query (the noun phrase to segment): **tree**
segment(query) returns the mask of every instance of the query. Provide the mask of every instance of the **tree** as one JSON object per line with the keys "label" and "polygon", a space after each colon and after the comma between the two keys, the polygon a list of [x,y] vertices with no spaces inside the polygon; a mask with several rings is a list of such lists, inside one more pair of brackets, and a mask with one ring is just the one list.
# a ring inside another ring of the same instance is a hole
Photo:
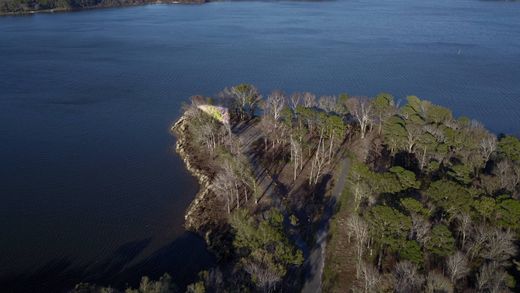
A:
{"label": "tree", "polygon": [[367,248],[369,240],[369,233],[368,226],[363,219],[356,215],[351,215],[347,220],[346,226],[347,232],[349,236],[349,243],[350,241],[350,237],[353,237],[355,242],[356,260],[356,272],[358,279],[362,272],[363,256]]}
{"label": "tree", "polygon": [[520,162],[520,140],[517,138],[513,136],[505,136],[501,138],[500,139],[498,143],[498,151],[499,155],[510,160],[514,162]]}
{"label": "tree", "polygon": [[230,223],[235,233],[234,245],[237,250],[245,250],[241,262],[245,270],[251,274],[252,279],[258,287],[266,291],[270,291],[275,285],[286,274],[288,266],[295,265],[300,265],[303,261],[303,256],[301,251],[296,249],[289,241],[283,231],[283,216],[277,209],[272,209],[268,211],[266,220],[257,220],[251,216],[247,210],[239,209],[231,216]]}
{"label": "tree", "polygon": [[218,121],[197,108],[194,104],[186,107],[184,117],[186,117],[187,125],[187,129],[191,135],[191,139],[196,143],[207,147],[211,155],[214,151],[222,142],[222,138],[225,135],[222,126]]}
{"label": "tree", "polygon": [[401,293],[406,293],[417,292],[421,291],[422,286],[424,282],[424,277],[421,275],[419,273],[416,265],[408,261],[400,261],[395,267],[394,274],[396,281],[395,287],[395,291]]}
{"label": "tree", "polygon": [[494,261],[498,265],[505,266],[509,266],[511,263],[511,258],[516,255],[515,236],[508,230],[504,230],[497,228],[492,228],[491,230],[487,230],[487,240],[484,247],[480,252],[480,256],[485,259],[490,261]]}
{"label": "tree", "polygon": [[496,211],[496,203],[494,198],[484,196],[479,199],[472,202],[471,203],[472,206],[479,216],[484,220],[490,221],[494,219]]}
{"label": "tree", "polygon": [[413,213],[411,216],[412,220],[412,228],[410,236],[412,239],[416,239],[420,244],[424,246],[428,241],[430,237],[431,225],[430,221],[426,218],[424,216]]}
{"label": "tree", "polygon": [[237,106],[237,109],[240,120],[244,119],[248,116],[253,118],[257,106],[261,99],[257,89],[253,85],[247,84],[240,84],[229,89],[225,89],[224,92],[226,95],[230,95],[234,99]]}
{"label": "tree", "polygon": [[457,214],[456,218],[457,222],[457,230],[459,233],[461,237],[461,245],[463,249],[465,247],[466,239],[472,228],[472,220],[470,214],[467,212],[462,212],[458,214]]}
{"label": "tree", "polygon": [[441,293],[439,292],[448,293],[453,293],[454,291],[453,285],[448,278],[447,278],[442,274],[438,272],[434,271],[430,271],[427,276],[425,292],[430,293]]}
{"label": "tree", "polygon": [[416,180],[416,177],[414,173],[399,166],[395,166],[390,168],[388,172],[380,174],[373,174],[374,180],[374,185],[376,186],[376,190],[381,193],[396,193],[404,191],[410,189],[416,189],[420,187],[420,182]]}
{"label": "tree", "polygon": [[302,145],[299,140],[295,139],[292,134],[290,137],[291,153],[291,160],[293,163],[293,180],[296,181],[297,176],[297,172],[303,168],[303,149]]}
{"label": "tree", "polygon": [[293,112],[296,112],[297,107],[303,102],[303,97],[304,95],[300,93],[293,93],[288,101],[288,104]]}
{"label": "tree", "polygon": [[379,292],[378,287],[382,280],[382,277],[374,266],[368,263],[364,262],[362,266],[361,267],[361,275],[363,290],[363,292],[368,293],[374,293]]}
{"label": "tree", "polygon": [[349,102],[348,107],[354,117],[357,121],[359,125],[360,129],[361,139],[364,139],[367,132],[370,126],[373,122],[373,108],[371,102],[368,98],[352,98],[347,101]]}
{"label": "tree", "polygon": [[327,136],[329,141],[328,160],[332,160],[333,150],[335,150],[337,145],[339,145],[345,136],[346,130],[347,130],[347,126],[341,117],[337,115],[332,114],[330,115],[326,115],[323,127]]}
{"label": "tree", "polygon": [[348,176],[348,179],[351,184],[349,184],[354,197],[355,211],[357,211],[361,202],[366,198],[369,198],[372,194],[372,188],[367,181],[367,177],[370,173],[370,171],[366,165],[362,163],[358,162],[353,162]]}
{"label": "tree", "polygon": [[458,251],[448,257],[446,265],[451,281],[455,284],[458,280],[467,276],[470,271],[470,268],[466,256],[462,252]]}
{"label": "tree", "polygon": [[423,261],[423,254],[421,250],[421,248],[418,242],[414,240],[407,240],[399,251],[401,259],[404,260],[409,261],[414,264],[419,266],[422,265]]}
{"label": "tree", "polygon": [[425,248],[431,253],[436,255],[442,257],[449,255],[454,252],[455,246],[455,241],[450,231],[447,226],[441,224],[437,224],[439,225],[434,226],[431,232],[431,236],[428,242],[426,242]]}
{"label": "tree", "polygon": [[323,96],[321,97],[320,97],[318,102],[319,108],[325,111],[325,112],[334,113],[338,113],[338,105],[337,98],[334,96]]}
{"label": "tree", "polygon": [[441,180],[441,181],[433,181],[425,192],[425,193],[432,202],[438,207],[444,210],[449,216],[449,220],[453,219],[456,215],[460,213],[469,211],[469,206],[467,203],[472,201],[472,196],[469,190],[458,184],[451,181]]}
{"label": "tree", "polygon": [[307,92],[303,94],[303,103],[305,108],[311,108],[316,106],[316,97],[314,94]]}
{"label": "tree", "polygon": [[314,159],[312,160],[311,171],[309,174],[309,184],[317,184],[319,179],[323,174],[325,166],[328,164],[328,154],[324,139],[324,135],[323,130],[320,135],[319,142],[314,154]]}
{"label": "tree", "polygon": [[427,217],[430,215],[430,211],[424,207],[422,203],[413,198],[402,198],[400,201],[401,205],[411,214],[416,214],[421,215],[425,217]]}
{"label": "tree", "polygon": [[520,164],[516,164],[507,159],[503,159],[495,165],[494,172],[500,181],[500,187],[508,191],[515,192],[516,188],[520,182]]}
{"label": "tree", "polygon": [[385,140],[385,142],[388,146],[390,150],[391,154],[394,154],[401,150],[405,150],[407,141],[407,132],[405,127],[406,123],[400,116],[395,115],[388,118],[383,125],[383,133]]}
{"label": "tree", "polygon": [[265,111],[273,118],[275,122],[279,121],[281,117],[282,111],[285,105],[285,98],[282,92],[278,91],[276,91],[269,95],[268,97],[265,104]]}
{"label": "tree", "polygon": [[284,269],[281,265],[276,263],[271,255],[263,250],[252,252],[255,257],[243,259],[243,264],[244,268],[252,277],[253,282],[261,289],[265,292],[272,292],[273,289],[275,289],[276,285],[282,278]]}
{"label": "tree", "polygon": [[486,162],[490,159],[491,155],[496,151],[497,145],[497,137],[490,133],[487,133],[487,135],[481,139],[480,148],[481,148],[481,152],[483,157]]}
{"label": "tree", "polygon": [[382,127],[387,118],[393,115],[397,110],[396,106],[394,102],[394,98],[392,95],[385,93],[379,93],[373,101],[374,111],[377,118],[378,128],[378,134],[382,134]]}
{"label": "tree", "polygon": [[500,200],[497,208],[497,212],[498,222],[501,226],[513,229],[518,231],[520,228],[520,201],[515,199],[504,199]]}
{"label": "tree", "polygon": [[125,290],[125,293],[168,293],[173,292],[173,286],[171,282],[171,277],[167,274],[163,274],[158,281],[153,281],[146,277],[142,277],[139,288],[135,289],[129,288]]}
{"label": "tree", "polygon": [[486,263],[480,267],[479,273],[477,275],[477,286],[480,292],[484,292],[497,293],[506,291],[508,282],[509,276],[505,270],[495,263],[491,262],[492,263]]}
{"label": "tree", "polygon": [[230,214],[232,205],[234,201],[235,195],[234,190],[233,192],[234,186],[234,181],[233,183],[234,178],[229,173],[225,172],[220,172],[215,178],[212,184],[212,188],[217,196],[221,199],[225,201],[228,215]]}
{"label": "tree", "polygon": [[479,259],[487,261],[492,261],[501,266],[510,266],[511,257],[516,254],[516,247],[514,243],[515,239],[513,233],[508,230],[504,230],[503,229],[482,224],[475,227],[471,235],[471,238],[468,247],[469,256],[473,259],[479,258]]}
{"label": "tree", "polygon": [[456,181],[464,185],[469,185],[473,180],[473,168],[470,166],[462,164],[456,164],[458,165],[453,165],[448,172],[448,175],[454,179]]}
{"label": "tree", "polygon": [[379,245],[379,259],[378,261],[379,267],[387,249],[391,251],[397,251],[405,241],[408,234],[411,228],[411,219],[393,208],[386,206],[378,205],[378,206],[371,207],[366,215],[372,240],[374,242]]}

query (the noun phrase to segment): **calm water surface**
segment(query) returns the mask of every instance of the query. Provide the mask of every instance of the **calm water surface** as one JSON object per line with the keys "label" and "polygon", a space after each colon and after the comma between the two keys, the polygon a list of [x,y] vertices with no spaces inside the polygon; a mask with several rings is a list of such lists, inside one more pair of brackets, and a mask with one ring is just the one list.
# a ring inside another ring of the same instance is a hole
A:
{"label": "calm water surface", "polygon": [[183,213],[197,190],[196,182],[185,170],[181,161],[173,152],[174,140],[168,133],[168,126],[179,116],[181,103],[194,94],[213,94],[226,86],[241,82],[252,82],[265,91],[278,88],[288,91],[312,91],[318,94],[349,93],[355,95],[374,95],[381,91],[390,92],[401,98],[413,94],[452,108],[456,114],[479,119],[495,132],[520,133],[520,3],[467,0],[350,0],[327,2],[220,2],[200,6],[160,5],[17,17],[0,17],[0,286],[21,291],[54,291],[83,280],[118,284],[135,283],[141,273],[156,276],[168,270],[177,282],[186,282],[210,262],[201,240],[183,230]]}

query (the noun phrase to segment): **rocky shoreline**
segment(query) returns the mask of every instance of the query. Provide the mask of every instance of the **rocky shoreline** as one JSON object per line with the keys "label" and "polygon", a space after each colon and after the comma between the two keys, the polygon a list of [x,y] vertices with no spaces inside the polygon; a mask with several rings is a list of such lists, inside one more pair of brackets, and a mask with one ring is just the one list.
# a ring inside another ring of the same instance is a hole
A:
{"label": "rocky shoreline", "polygon": [[176,151],[183,161],[188,171],[197,179],[199,186],[199,190],[194,199],[189,206],[185,214],[185,229],[198,231],[199,226],[195,217],[195,213],[199,209],[201,204],[207,197],[210,192],[211,179],[205,170],[196,166],[195,159],[188,150],[188,138],[186,117],[183,115],[172,127],[172,132],[177,136]]}
{"label": "rocky shoreline", "polygon": [[185,114],[172,126],[171,131],[177,138],[176,151],[183,161],[187,170],[197,179],[199,186],[199,190],[185,212],[185,220],[184,227],[188,230],[198,234],[205,239],[206,243],[211,246],[215,243],[215,237],[219,237],[225,229],[222,225],[226,222],[226,214],[222,209],[222,204],[215,195],[211,187],[214,178],[218,168],[218,163],[215,162],[212,156],[201,150],[199,146],[192,143],[191,135],[189,127],[189,119]]}

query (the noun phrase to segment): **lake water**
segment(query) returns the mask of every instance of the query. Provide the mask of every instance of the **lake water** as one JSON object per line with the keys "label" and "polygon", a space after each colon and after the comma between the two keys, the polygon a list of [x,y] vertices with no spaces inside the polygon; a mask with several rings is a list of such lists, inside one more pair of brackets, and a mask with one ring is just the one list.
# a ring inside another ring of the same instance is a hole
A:
{"label": "lake water", "polygon": [[168,132],[170,124],[179,116],[181,104],[194,94],[212,95],[223,88],[240,82],[255,83],[261,90],[310,91],[320,94],[374,95],[383,90],[402,98],[412,93],[452,108],[456,114],[478,119],[494,132],[520,133],[520,3],[470,0],[349,0],[318,2],[222,2],[203,5],[161,5],[0,18],[0,246],[0,287],[16,291],[56,291],[82,280],[117,284],[134,284],[141,274],[157,276],[168,270],[179,283],[190,281],[196,271],[211,263],[202,241],[182,228],[184,212],[197,190],[196,181],[186,172],[181,161],[173,152],[174,140]]}

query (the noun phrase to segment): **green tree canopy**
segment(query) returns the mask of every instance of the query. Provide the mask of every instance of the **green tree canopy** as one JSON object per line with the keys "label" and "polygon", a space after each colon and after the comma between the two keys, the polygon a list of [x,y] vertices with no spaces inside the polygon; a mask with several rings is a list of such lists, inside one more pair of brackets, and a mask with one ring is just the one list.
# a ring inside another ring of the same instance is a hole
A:
{"label": "green tree canopy", "polygon": [[429,252],[442,257],[449,255],[453,253],[455,249],[455,241],[450,231],[446,225],[438,224],[432,229],[429,241],[427,241],[425,247]]}
{"label": "green tree canopy", "polygon": [[512,161],[518,163],[520,163],[520,140],[517,138],[513,136],[504,136],[499,140],[498,145],[498,151],[500,155],[511,160]]}
{"label": "green tree canopy", "polygon": [[367,221],[370,226],[370,231],[373,237],[374,241],[378,242],[382,246],[388,247],[392,250],[398,250],[405,240],[411,228],[412,223],[411,218],[390,207],[381,205],[377,205],[370,209],[367,215]]}
{"label": "green tree canopy", "polygon": [[403,246],[399,251],[400,256],[402,260],[408,260],[418,265],[422,265],[423,261],[423,253],[420,246],[418,242],[414,240],[409,240],[405,242]]}

